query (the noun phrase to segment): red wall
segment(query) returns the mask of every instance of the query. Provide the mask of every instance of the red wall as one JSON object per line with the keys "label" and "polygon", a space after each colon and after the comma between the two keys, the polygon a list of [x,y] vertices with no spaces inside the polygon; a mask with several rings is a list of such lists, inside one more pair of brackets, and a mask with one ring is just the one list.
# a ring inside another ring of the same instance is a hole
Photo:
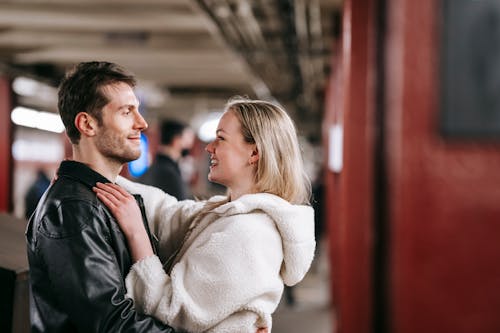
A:
{"label": "red wall", "polygon": [[438,133],[439,99],[439,1],[423,0],[390,1],[387,59],[388,82],[386,89],[388,103],[387,134],[389,178],[389,193],[392,265],[390,270],[392,286],[392,332],[411,333],[415,332],[494,333],[500,332],[500,144],[446,140]]}
{"label": "red wall", "polygon": [[373,0],[356,1],[346,0],[344,4],[342,34],[341,40],[334,45],[335,53],[332,63],[332,73],[327,90],[325,115],[323,131],[324,141],[328,143],[328,130],[332,124],[344,124],[343,169],[338,175],[329,170],[325,173],[326,195],[327,199],[326,212],[332,264],[332,296],[337,318],[336,332],[348,332],[363,333],[371,331],[372,321],[372,238],[373,178],[371,166],[373,165],[373,115],[374,95],[373,74],[374,66],[372,17],[373,9]]}
{"label": "red wall", "polygon": [[0,76],[0,212],[12,212],[12,156],[11,152],[12,142],[12,125],[10,117],[12,105],[12,97],[10,81],[6,78]]}
{"label": "red wall", "polygon": [[[500,143],[445,138],[439,134],[440,95],[439,90],[440,0],[385,0],[385,33],[377,45],[374,35],[379,26],[373,22],[378,10],[384,10],[376,0],[345,0],[341,40],[334,47],[331,75],[327,91],[324,125],[324,142],[328,145],[328,130],[332,124],[344,123],[344,165],[341,173],[325,172],[328,229],[332,269],[332,292],[339,333],[381,332],[398,333],[433,333],[499,333],[500,327]],[[386,233],[384,251],[376,252],[375,235]],[[377,68],[373,51],[381,51],[385,62],[384,68]],[[377,109],[374,84],[383,91],[382,107]],[[373,288],[375,279],[385,277],[382,295]],[[388,214],[376,217],[374,202],[380,203]],[[382,124],[383,139],[374,138],[375,124]],[[385,265],[378,273],[372,267],[381,256]],[[375,312],[387,319],[382,326],[377,326]],[[384,198],[380,202],[376,200],[381,194],[376,186],[381,186]],[[379,314],[373,304],[386,305]],[[382,173],[375,173],[375,165],[382,166]],[[388,177],[380,183],[378,177],[382,174]]]}

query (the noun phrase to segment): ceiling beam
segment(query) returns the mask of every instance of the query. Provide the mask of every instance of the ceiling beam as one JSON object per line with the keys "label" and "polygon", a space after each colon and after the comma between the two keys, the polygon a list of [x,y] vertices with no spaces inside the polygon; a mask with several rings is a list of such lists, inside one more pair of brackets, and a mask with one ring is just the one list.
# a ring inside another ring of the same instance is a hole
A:
{"label": "ceiling beam", "polygon": [[188,11],[177,11],[171,10],[167,7],[158,8],[145,6],[129,8],[125,6],[112,7],[100,6],[86,6],[76,9],[71,6],[13,6],[9,4],[0,4],[0,27],[13,27],[37,29],[60,29],[64,31],[151,31],[155,32],[170,31],[206,31],[210,22],[194,15]]}

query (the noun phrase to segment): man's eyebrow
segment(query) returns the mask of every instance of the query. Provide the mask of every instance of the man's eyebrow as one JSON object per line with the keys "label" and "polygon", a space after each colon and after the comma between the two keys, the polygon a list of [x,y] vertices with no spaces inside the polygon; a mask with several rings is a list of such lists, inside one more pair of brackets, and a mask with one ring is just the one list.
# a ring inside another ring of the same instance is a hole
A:
{"label": "man's eyebrow", "polygon": [[138,109],[139,108],[139,104],[135,105],[137,104],[124,104],[119,107],[120,109],[124,108],[128,108],[127,109],[131,107],[134,107]]}

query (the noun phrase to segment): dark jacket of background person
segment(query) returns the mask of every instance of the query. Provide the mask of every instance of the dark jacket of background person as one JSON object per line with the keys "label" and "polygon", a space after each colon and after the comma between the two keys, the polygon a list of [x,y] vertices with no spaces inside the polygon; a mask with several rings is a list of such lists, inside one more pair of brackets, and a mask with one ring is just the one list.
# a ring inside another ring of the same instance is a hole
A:
{"label": "dark jacket of background person", "polygon": [[160,188],[165,192],[173,196],[179,200],[190,199],[191,195],[189,187],[182,177],[178,162],[180,158],[188,154],[193,145],[194,135],[190,128],[185,124],[179,121],[172,119],[167,119],[162,122],[160,130],[161,136],[161,142],[155,160],[144,174],[138,180],[138,182]]}
{"label": "dark jacket of background person", "polygon": [[190,198],[190,192],[187,185],[183,179],[178,163],[168,156],[160,153],[156,155],[155,161],[146,172],[145,174],[138,179],[138,181],[144,184],[154,186],[173,196],[179,200],[182,200]]}
{"label": "dark jacket of background person", "polygon": [[[32,332],[77,332],[105,332],[175,332],[154,319],[136,313],[131,299],[125,297],[126,290],[124,279],[131,267],[132,262],[127,246],[126,240],[108,209],[98,200],[92,189],[96,182],[109,182],[106,178],[81,163],[73,161],[63,161],[60,166],[57,179],[42,198],[37,210],[28,223],[26,234],[30,267]],[[144,206],[140,197],[135,197],[144,215]],[[151,235],[146,221],[144,221],[148,234]]]}
{"label": "dark jacket of background person", "polygon": [[25,218],[29,219],[31,215],[35,210],[38,203],[43,194],[50,184],[50,180],[42,170],[38,170],[36,178],[34,182],[29,188],[25,196]]}

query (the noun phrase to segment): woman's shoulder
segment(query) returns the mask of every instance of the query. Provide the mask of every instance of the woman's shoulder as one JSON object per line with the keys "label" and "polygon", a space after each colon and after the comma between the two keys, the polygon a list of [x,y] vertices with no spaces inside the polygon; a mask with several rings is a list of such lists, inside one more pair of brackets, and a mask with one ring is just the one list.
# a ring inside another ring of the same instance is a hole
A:
{"label": "woman's shoulder", "polygon": [[278,196],[267,193],[257,193],[244,195],[236,200],[217,207],[213,212],[222,216],[228,216],[237,215],[241,217],[243,215],[254,215],[258,213],[263,213],[267,215],[276,222],[284,221],[293,221],[298,220],[313,221],[314,217],[314,212],[312,207],[307,205],[300,205],[292,204]]}
{"label": "woman's shoulder", "polygon": [[224,222],[234,228],[247,228],[249,229],[257,227],[260,225],[269,224],[273,224],[274,222],[271,216],[265,212],[258,210],[252,211],[240,214],[234,214],[220,215],[217,220]]}

